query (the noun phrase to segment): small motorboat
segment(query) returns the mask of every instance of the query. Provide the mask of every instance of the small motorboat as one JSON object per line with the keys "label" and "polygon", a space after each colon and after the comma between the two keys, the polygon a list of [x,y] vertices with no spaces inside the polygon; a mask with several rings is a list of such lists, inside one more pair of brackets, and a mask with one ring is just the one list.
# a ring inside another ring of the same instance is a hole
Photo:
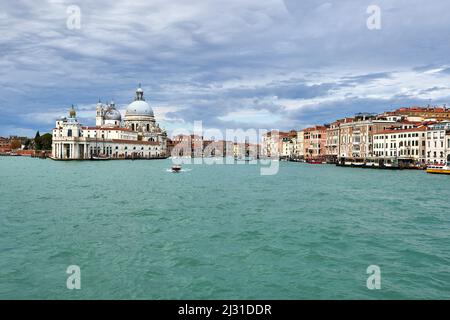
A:
{"label": "small motorboat", "polygon": [[91,160],[96,161],[106,161],[112,159],[109,156],[101,154],[97,155],[93,155],[91,158]]}
{"label": "small motorboat", "polygon": [[173,173],[177,173],[181,171],[182,168],[181,165],[173,165],[171,169]]}

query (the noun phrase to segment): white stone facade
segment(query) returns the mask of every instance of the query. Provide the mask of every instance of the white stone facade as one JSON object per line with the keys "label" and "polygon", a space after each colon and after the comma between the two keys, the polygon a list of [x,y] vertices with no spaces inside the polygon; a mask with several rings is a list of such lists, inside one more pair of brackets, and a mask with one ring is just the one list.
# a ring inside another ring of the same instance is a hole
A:
{"label": "white stone facade", "polygon": [[114,103],[106,105],[98,103],[96,113],[96,127],[90,127],[82,126],[76,118],[76,113],[73,106],[68,117],[57,120],[53,131],[52,158],[59,160],[74,160],[91,159],[98,157],[116,159],[139,158],[159,158],[167,156],[167,133],[159,127],[155,120],[153,112],[144,98],[142,89],[138,88],[136,92],[136,98],[127,108],[123,122],[120,112],[116,110]]}
{"label": "white stone facade", "polygon": [[426,135],[426,157],[427,163],[432,164],[444,164],[450,161],[450,122],[443,122],[433,125],[429,126]]}
{"label": "white stone facade", "polygon": [[424,125],[420,127],[411,129],[406,129],[386,130],[374,135],[374,157],[386,159],[393,158],[403,160],[409,160],[414,163],[418,163],[422,164],[426,163],[426,135],[427,129]]}

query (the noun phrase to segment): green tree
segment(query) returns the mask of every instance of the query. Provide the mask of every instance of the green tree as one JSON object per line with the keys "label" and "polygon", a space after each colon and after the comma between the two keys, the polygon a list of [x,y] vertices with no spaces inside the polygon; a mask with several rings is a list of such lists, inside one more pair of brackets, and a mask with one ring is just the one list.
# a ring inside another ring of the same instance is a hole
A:
{"label": "green tree", "polygon": [[49,133],[47,133],[43,135],[39,138],[40,143],[40,147],[42,147],[38,150],[51,150],[52,148],[52,135]]}
{"label": "green tree", "polygon": [[37,132],[34,139],[35,149],[36,150],[42,150],[41,137],[39,131],[37,131]]}
{"label": "green tree", "polygon": [[32,140],[27,138],[24,143],[24,144],[26,150],[31,150],[32,148]]}

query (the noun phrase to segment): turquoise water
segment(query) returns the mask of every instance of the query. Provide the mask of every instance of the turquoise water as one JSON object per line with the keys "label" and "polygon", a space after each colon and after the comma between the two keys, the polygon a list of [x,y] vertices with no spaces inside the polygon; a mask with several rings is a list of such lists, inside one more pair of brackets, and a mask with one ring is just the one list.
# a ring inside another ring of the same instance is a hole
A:
{"label": "turquoise water", "polygon": [[[415,171],[386,171],[318,166],[295,163],[280,163],[280,172],[273,176],[261,176],[257,165],[193,165],[184,167],[191,169],[180,174],[168,173],[171,161],[56,162],[49,160],[2,157],[0,161],[0,298],[63,299],[319,299],[450,299],[450,176],[435,176]],[[66,285],[66,267],[77,264],[81,269],[81,290],[67,290]],[[382,290],[369,291],[366,286],[368,265],[377,265],[381,268]]]}

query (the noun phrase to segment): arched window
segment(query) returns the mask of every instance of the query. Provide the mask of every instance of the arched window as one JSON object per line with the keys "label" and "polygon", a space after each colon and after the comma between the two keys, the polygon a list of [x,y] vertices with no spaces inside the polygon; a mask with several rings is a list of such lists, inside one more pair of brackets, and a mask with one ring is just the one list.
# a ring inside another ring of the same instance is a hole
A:
{"label": "arched window", "polygon": [[134,132],[135,128],[135,125],[133,124],[132,123],[131,128]]}
{"label": "arched window", "polygon": [[150,130],[150,126],[151,125],[147,124],[147,132],[151,131]]}

